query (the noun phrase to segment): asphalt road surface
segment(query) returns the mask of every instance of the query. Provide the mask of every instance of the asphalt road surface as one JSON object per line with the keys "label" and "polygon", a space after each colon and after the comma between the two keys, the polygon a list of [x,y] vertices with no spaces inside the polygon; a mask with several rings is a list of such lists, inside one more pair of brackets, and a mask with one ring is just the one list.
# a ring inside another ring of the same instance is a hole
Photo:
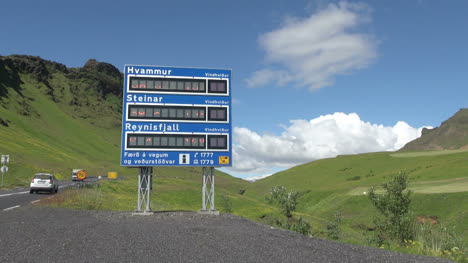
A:
{"label": "asphalt road surface", "polygon": [[230,214],[212,215],[202,215],[192,212],[173,212],[159,213],[149,216],[133,216],[127,212],[93,211],[83,211],[43,207],[23,206],[15,209],[0,212],[0,262],[7,262],[321,262],[450,262],[441,259],[396,253],[380,249],[343,244],[309,237],[285,230],[275,229]]}
{"label": "asphalt road surface", "polygon": [[[0,211],[6,211],[11,210],[37,202],[42,198],[50,196],[52,194],[47,192],[43,192],[32,194],[29,193],[29,188],[19,188],[12,190],[0,190]],[[74,186],[78,184],[78,182],[66,181],[59,181],[59,192],[64,189],[68,187]],[[85,183],[95,183],[99,180],[93,177],[86,180]]]}
{"label": "asphalt road surface", "polygon": [[[41,192],[38,194],[29,194],[29,188],[19,188],[12,190],[0,190],[0,211],[6,210],[10,210],[18,208],[22,206],[26,206],[32,203],[36,202],[45,197],[49,196],[50,194],[45,192]],[[59,191],[60,191],[69,186],[74,185],[74,183],[67,181],[59,181]]]}

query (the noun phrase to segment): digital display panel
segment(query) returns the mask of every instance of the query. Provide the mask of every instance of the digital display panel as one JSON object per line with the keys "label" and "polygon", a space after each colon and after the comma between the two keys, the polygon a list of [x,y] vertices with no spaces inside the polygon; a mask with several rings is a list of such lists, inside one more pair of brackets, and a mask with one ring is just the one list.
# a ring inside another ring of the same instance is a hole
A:
{"label": "digital display panel", "polygon": [[227,81],[223,80],[208,80],[209,85],[209,89],[208,92],[211,93],[227,93]]}
{"label": "digital display panel", "polygon": [[218,107],[220,108],[213,107],[209,107],[208,110],[208,120],[213,121],[226,121],[227,119],[227,108],[222,107],[224,108]]}
{"label": "digital display panel", "polygon": [[156,78],[134,77],[130,77],[130,85],[129,89],[132,91],[137,91],[160,92],[172,92],[195,93],[206,93],[206,80],[200,79],[187,79],[165,78]]}
{"label": "digital display panel", "polygon": [[166,149],[170,148],[175,149],[206,149],[206,135],[191,135],[169,134],[128,134],[127,138],[127,142],[128,148],[145,148]]}
{"label": "digital display panel", "polygon": [[152,105],[129,105],[128,114],[128,119],[143,120],[163,120],[186,121],[211,121],[224,122],[228,120],[228,107],[211,107],[189,106],[180,106]]}
{"label": "digital display panel", "polygon": [[206,120],[206,107],[199,107],[177,106],[171,106],[157,105],[153,106],[147,105],[130,105],[128,112],[128,119],[138,119],[161,120],[197,120],[202,121]]}
{"label": "digital display panel", "polygon": [[136,149],[140,148],[163,149],[212,149],[216,150],[228,148],[227,141],[227,135],[203,135],[171,134],[127,134],[127,148],[132,148]]}

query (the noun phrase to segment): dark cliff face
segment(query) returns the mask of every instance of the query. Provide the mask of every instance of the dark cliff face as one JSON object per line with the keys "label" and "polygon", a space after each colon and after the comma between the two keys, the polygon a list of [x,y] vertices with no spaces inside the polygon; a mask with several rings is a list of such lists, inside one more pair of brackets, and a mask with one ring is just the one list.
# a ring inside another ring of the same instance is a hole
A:
{"label": "dark cliff face", "polygon": [[[12,55],[8,56],[0,56],[0,98],[8,96],[8,87],[19,93],[22,97],[22,86],[21,75],[27,75],[38,82],[44,85],[48,89],[47,94],[51,96],[53,101],[57,102],[61,101],[60,96],[57,96],[57,89],[60,89],[68,85],[75,89],[83,83],[87,83],[87,90],[92,89],[91,94],[95,93],[103,99],[110,94],[120,97],[122,96],[122,87],[123,75],[118,69],[109,63],[99,62],[94,59],[88,60],[83,68],[68,68],[64,65],[56,62],[45,60],[37,56],[19,55]],[[67,83],[59,83],[51,81],[56,74],[64,76],[68,80]]]}
{"label": "dark cliff face", "polygon": [[78,68],[70,70],[70,74],[67,75],[69,78],[78,81],[90,82],[90,87],[94,88],[100,95],[100,96],[105,97],[110,94],[117,96],[122,97],[123,75],[117,68],[112,65],[108,63],[103,62],[99,62],[94,59],[89,59],[82,68]]}
{"label": "dark cliff face", "polygon": [[112,65],[108,63],[103,62],[99,62],[94,59],[90,59],[85,63],[84,67],[79,70],[90,72],[95,72],[100,73],[111,76],[111,77],[118,78],[122,77],[121,73],[117,68]]}
{"label": "dark cliff face", "polygon": [[[21,55],[11,55],[9,56],[0,56],[0,107],[15,114],[33,117],[40,117],[35,108],[39,106],[33,102],[38,91],[43,95],[53,104],[65,113],[76,118],[88,118],[93,115],[95,120],[112,117],[115,123],[120,120],[121,105],[123,90],[123,74],[115,67],[109,63],[99,62],[94,59],[88,60],[82,68],[68,68],[63,64],[43,59],[37,56]],[[2,117],[0,125],[8,127],[10,121]]]}
{"label": "dark cliff face", "polygon": [[436,150],[451,150],[468,148],[468,109],[461,109],[446,121],[442,122],[440,126],[433,129],[423,129],[421,137],[415,140],[410,142],[403,147],[400,151],[413,151]]}
{"label": "dark cliff face", "polygon": [[18,92],[21,92],[21,85],[20,74],[27,74],[37,81],[46,85],[52,90],[56,88],[49,81],[53,74],[61,74],[71,81],[88,81],[94,85],[98,92],[104,96],[110,93],[117,96],[122,95],[122,85],[123,76],[118,69],[109,63],[99,62],[94,59],[88,60],[83,68],[68,68],[63,64],[51,61],[45,60],[37,56],[21,55],[12,55],[8,56],[0,56],[0,97],[7,95],[7,86],[12,88]]}
{"label": "dark cliff face", "polygon": [[37,56],[21,55],[9,55],[11,56],[0,57],[0,68],[6,69],[4,68],[8,67],[11,71],[11,73],[17,73],[30,74],[39,81],[45,81],[49,76],[51,72],[49,71],[57,71],[65,73],[68,73],[68,69],[65,65],[55,62],[45,60]]}

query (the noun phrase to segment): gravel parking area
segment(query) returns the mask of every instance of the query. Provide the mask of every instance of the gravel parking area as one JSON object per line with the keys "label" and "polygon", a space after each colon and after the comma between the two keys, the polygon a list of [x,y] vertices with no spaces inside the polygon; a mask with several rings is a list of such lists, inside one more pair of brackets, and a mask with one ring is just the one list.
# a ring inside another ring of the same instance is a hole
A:
{"label": "gravel parking area", "polygon": [[28,206],[9,211],[0,212],[0,262],[450,262],[441,259],[396,253],[380,249],[343,244],[305,236],[285,230],[275,229],[230,214],[212,215],[202,215],[192,212],[171,212],[159,213],[149,216],[132,216],[130,212],[84,211]]}

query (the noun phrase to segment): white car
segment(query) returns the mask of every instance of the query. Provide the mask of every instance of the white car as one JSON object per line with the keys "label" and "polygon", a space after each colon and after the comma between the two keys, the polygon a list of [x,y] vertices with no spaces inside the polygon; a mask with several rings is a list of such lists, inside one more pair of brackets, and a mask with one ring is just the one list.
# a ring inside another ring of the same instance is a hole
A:
{"label": "white car", "polygon": [[30,192],[31,194],[35,192],[43,191],[47,191],[51,193],[55,192],[56,193],[58,192],[59,184],[58,186],[58,181],[55,177],[54,175],[47,173],[37,173],[39,174],[35,174],[31,182],[30,187]]}

